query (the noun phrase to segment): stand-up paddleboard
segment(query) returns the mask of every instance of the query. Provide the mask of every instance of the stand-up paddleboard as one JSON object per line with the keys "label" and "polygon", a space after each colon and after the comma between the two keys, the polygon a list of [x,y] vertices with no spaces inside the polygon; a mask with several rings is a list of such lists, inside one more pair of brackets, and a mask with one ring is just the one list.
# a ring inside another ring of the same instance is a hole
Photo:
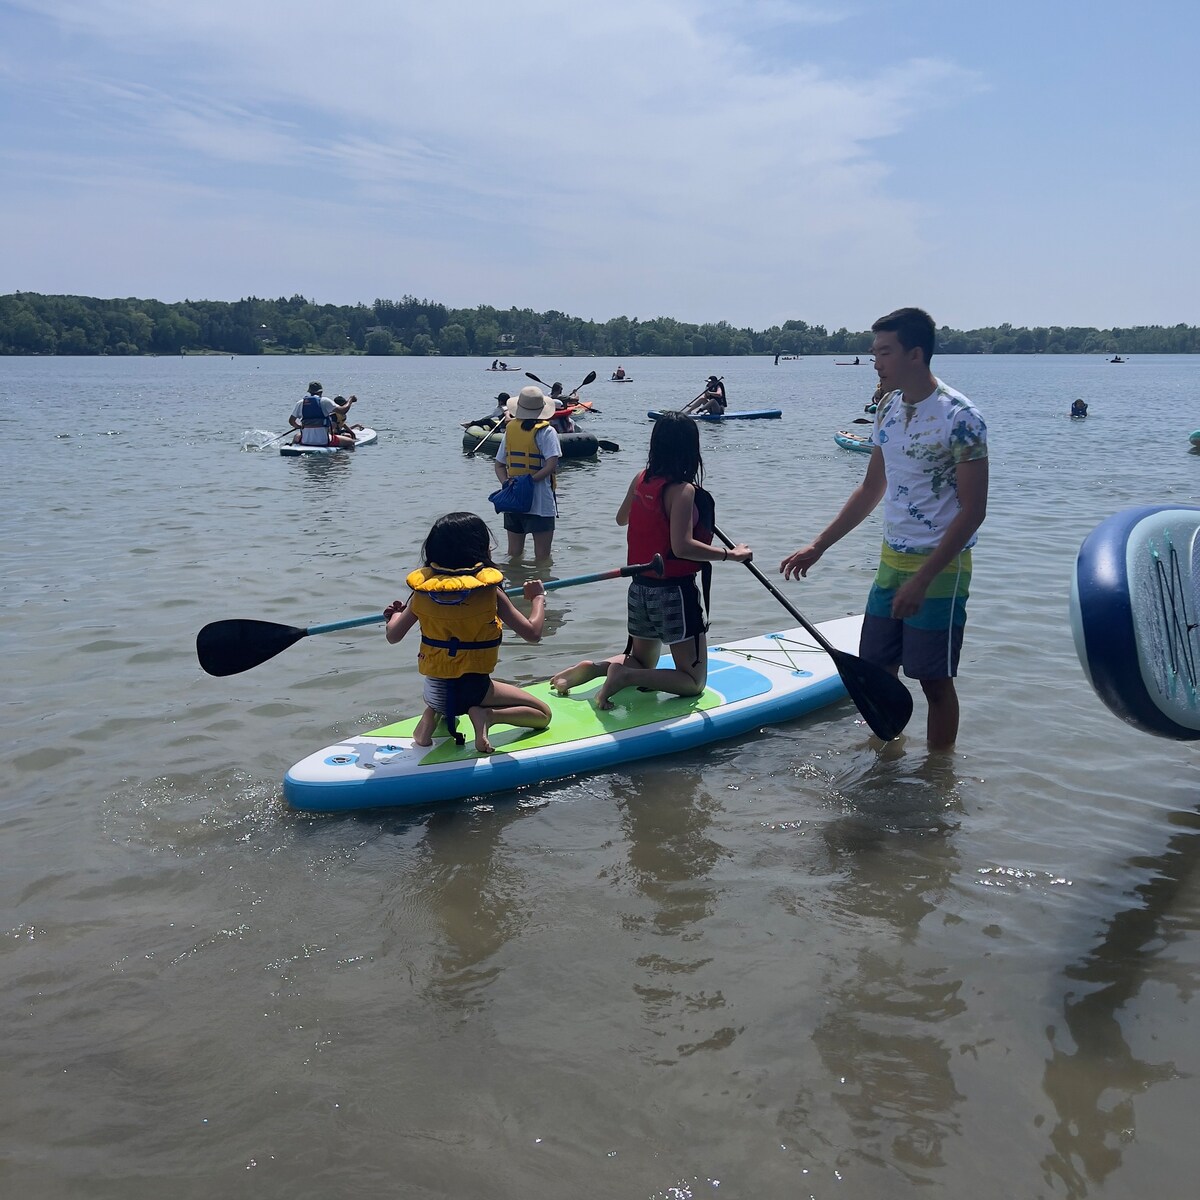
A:
{"label": "stand-up paddleboard", "polygon": [[844,430],[836,433],[834,437],[835,442],[844,449],[861,452],[870,453],[874,447],[874,443],[870,435],[863,435]]}
{"label": "stand-up paddleboard", "polygon": [[1106,519],[1087,536],[1078,554],[1071,592],[1071,620],[1076,651],[1090,682],[1109,709],[1126,722],[1155,735],[1182,740],[1200,739],[1200,628],[1200,507],[1151,506],[1124,510]]}
{"label": "stand-up paddleboard", "polygon": [[[709,413],[691,413],[687,415],[698,421],[721,422],[738,419],[778,419],[782,417],[782,411],[777,409],[769,410],[749,410],[735,411],[729,410],[721,414]],[[663,415],[662,411],[652,410],[647,413],[648,419],[657,420]]]}
{"label": "stand-up paddleboard", "polygon": [[[549,702],[554,717],[548,729],[539,732],[494,725],[489,734],[496,753],[483,756],[473,749],[470,722],[463,716],[458,723],[468,742],[459,748],[441,726],[431,747],[417,747],[412,740],[416,717],[350,738],[309,755],[286,772],[283,795],[290,806],[301,811],[324,812],[426,804],[488,794],[692,748],[755,731],[763,725],[788,720],[842,699],[847,694],[832,660],[800,627],[709,648],[707,688],[700,697],[681,698],[629,688],[615,695],[612,711],[598,711],[592,702],[601,681],[585,684],[562,698],[545,683],[529,689]],[[862,617],[855,616],[823,623],[817,628],[837,647],[856,654]],[[669,655],[659,662],[670,667]]]}
{"label": "stand-up paddleboard", "polygon": [[365,428],[356,432],[356,441],[354,447],[333,446],[314,446],[286,443],[280,447],[280,454],[286,457],[325,456],[340,453],[346,450],[355,449],[371,445],[377,441],[377,432],[373,429]]}

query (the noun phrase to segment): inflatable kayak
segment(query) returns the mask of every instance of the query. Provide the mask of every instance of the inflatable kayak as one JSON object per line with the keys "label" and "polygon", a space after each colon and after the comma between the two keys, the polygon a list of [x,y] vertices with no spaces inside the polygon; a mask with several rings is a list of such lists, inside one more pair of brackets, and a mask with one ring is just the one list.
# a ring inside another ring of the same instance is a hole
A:
{"label": "inflatable kayak", "polygon": [[1126,509],[1106,519],[1085,538],[1078,555],[1071,590],[1071,622],[1076,653],[1094,689],[1113,714],[1138,728],[1158,736],[1182,740],[1200,739],[1200,529],[1200,507],[1153,506]]}
{"label": "inflatable kayak", "polygon": [[[782,411],[777,409],[765,410],[726,411],[722,414],[687,414],[697,421],[720,422],[738,419],[778,419],[782,417]],[[661,411],[653,410],[646,413],[649,419],[656,420],[663,415]]]}
{"label": "inflatable kayak", "polygon": [[[489,431],[482,426],[472,425],[465,430],[462,440],[464,452],[473,451],[494,454],[498,451],[504,436],[503,431],[498,429]],[[579,458],[594,457],[600,447],[597,437],[589,432],[558,434],[563,458]]]}
{"label": "inflatable kayak", "polygon": [[366,428],[356,431],[356,442],[354,447],[332,446],[310,446],[287,443],[280,447],[280,455],[287,457],[326,456],[374,444],[377,440],[377,432],[373,429]]}
{"label": "inflatable kayak", "polygon": [[[592,702],[600,681],[584,685],[561,698],[545,682],[529,690],[548,699],[554,715],[550,727],[539,732],[494,725],[489,735],[496,752],[485,756],[475,751],[470,739],[461,748],[441,729],[430,747],[415,746],[411,736],[417,723],[416,717],[349,738],[308,755],[285,773],[284,798],[290,806],[301,811],[324,812],[426,804],[488,794],[591,772],[752,733],[764,725],[789,720],[844,698],[846,691],[832,661],[800,627],[708,649],[708,684],[702,696],[683,698],[629,688],[617,694],[612,711],[598,711]],[[820,624],[819,629],[836,647],[856,654],[862,617],[849,617]]]}
{"label": "inflatable kayak", "polygon": [[834,437],[835,442],[841,447],[848,450],[869,453],[874,449],[874,443],[869,435],[859,434],[844,430],[836,433]]}

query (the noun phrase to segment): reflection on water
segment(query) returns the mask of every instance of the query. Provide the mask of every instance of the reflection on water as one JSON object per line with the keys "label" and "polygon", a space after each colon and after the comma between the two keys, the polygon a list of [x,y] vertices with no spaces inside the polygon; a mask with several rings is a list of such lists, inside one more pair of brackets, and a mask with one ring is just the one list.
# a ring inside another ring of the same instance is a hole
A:
{"label": "reflection on water", "polygon": [[439,1003],[462,1013],[483,1008],[487,989],[499,975],[498,954],[529,920],[530,890],[525,873],[501,847],[506,829],[526,811],[514,805],[500,810],[486,804],[477,809],[440,811],[429,815],[421,848],[425,864],[420,885],[425,907],[436,918],[444,940],[434,954],[426,987],[427,994]]}
{"label": "reflection on water", "polygon": [[[1065,1027],[1074,1045],[1073,1053],[1052,1025],[1048,1030],[1051,1054],[1042,1083],[1060,1119],[1049,1135],[1053,1151],[1041,1161],[1048,1180],[1057,1177],[1069,1198],[1087,1196],[1089,1184],[1101,1184],[1122,1162],[1122,1146],[1136,1138],[1134,1099],[1155,1084],[1180,1077],[1174,1063],[1148,1063],[1137,1058],[1122,1032],[1120,1013],[1137,995],[1163,950],[1172,944],[1171,910],[1200,865],[1200,817],[1194,812],[1179,812],[1172,819],[1186,827],[1170,839],[1165,850],[1156,857],[1136,856],[1128,859],[1127,870],[1149,878],[1132,889],[1136,904],[1111,916],[1097,945],[1064,972],[1067,978],[1092,987],[1084,994],[1069,990],[1063,1004]],[[1188,995],[1199,981],[1193,974],[1181,984]]]}
{"label": "reflection on water", "polygon": [[[837,877],[830,890],[833,921],[853,932],[858,947],[848,944],[827,966],[823,988],[826,1013],[813,1028],[812,1041],[837,1086],[833,1096],[849,1122],[860,1160],[899,1171],[912,1183],[931,1183],[934,1169],[944,1167],[943,1144],[959,1132],[958,1111],[965,1098],[956,1085],[951,1066],[952,1050],[941,1027],[966,1011],[961,973],[923,952],[924,921],[937,912],[960,866],[951,837],[961,806],[950,760],[927,758],[912,766],[900,745],[874,761],[863,755],[851,770],[829,780],[830,791],[845,812],[821,827],[827,869]],[[782,1127],[799,1138],[810,1138],[814,1114],[826,1099],[805,1089],[781,1119]]]}
{"label": "reflection on water", "polygon": [[646,930],[665,939],[657,951],[638,957],[637,965],[644,977],[634,987],[643,1008],[645,1026],[656,1040],[673,1040],[674,1046],[656,1048],[647,1057],[653,1064],[666,1065],[698,1051],[724,1048],[732,1042],[736,1032],[720,1014],[726,1002],[721,988],[706,988],[709,957],[687,952],[687,944],[701,939],[700,923],[712,913],[718,893],[709,877],[723,852],[708,830],[722,806],[704,787],[701,771],[678,765],[670,774],[668,787],[647,787],[644,782],[614,781],[613,792],[617,799],[628,846],[627,867],[613,871],[613,885],[630,889],[649,904],[625,913],[626,926]]}

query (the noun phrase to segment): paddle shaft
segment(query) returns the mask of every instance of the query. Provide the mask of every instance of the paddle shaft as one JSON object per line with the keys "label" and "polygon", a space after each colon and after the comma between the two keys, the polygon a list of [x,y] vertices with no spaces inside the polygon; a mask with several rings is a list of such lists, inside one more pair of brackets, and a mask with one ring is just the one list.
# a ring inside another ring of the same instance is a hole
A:
{"label": "paddle shaft", "polygon": [[[648,563],[627,565],[623,567],[543,583],[546,592],[653,571],[661,573],[663,569],[662,555],[657,555]],[[380,614],[309,627],[303,632],[307,636],[349,629],[382,622],[387,618]],[[516,586],[504,589],[506,596],[515,597],[523,596],[523,586]]]}
{"label": "paddle shaft", "polygon": [[[836,658],[840,652],[828,641],[812,623],[807,620],[751,561],[743,563],[761,584],[774,596],[789,613],[818,643],[827,653]],[[713,526],[713,532],[726,547],[733,548],[735,544],[720,528]]]}
{"label": "paddle shaft", "polygon": [[468,453],[467,457],[472,457],[497,430],[505,427],[508,417],[506,416],[499,419],[499,424],[491,428],[484,436]]}

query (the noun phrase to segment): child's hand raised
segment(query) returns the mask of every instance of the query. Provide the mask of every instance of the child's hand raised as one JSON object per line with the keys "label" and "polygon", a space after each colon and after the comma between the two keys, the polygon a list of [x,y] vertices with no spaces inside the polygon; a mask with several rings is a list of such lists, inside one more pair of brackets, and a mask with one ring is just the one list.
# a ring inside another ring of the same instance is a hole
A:
{"label": "child's hand raised", "polygon": [[532,580],[525,583],[523,587],[523,593],[525,598],[532,602],[535,598],[542,597],[544,598],[546,594],[545,586],[541,580]]}
{"label": "child's hand raised", "polygon": [[389,619],[393,616],[401,614],[405,611],[405,606],[402,600],[395,600],[387,605],[383,611],[384,619]]}

